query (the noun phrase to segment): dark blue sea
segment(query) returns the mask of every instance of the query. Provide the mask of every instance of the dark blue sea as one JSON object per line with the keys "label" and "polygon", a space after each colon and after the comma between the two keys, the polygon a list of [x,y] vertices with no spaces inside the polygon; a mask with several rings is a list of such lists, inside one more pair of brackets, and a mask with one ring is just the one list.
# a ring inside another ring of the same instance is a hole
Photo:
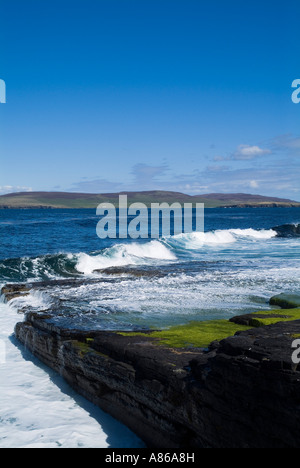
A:
{"label": "dark blue sea", "polygon": [[[284,292],[300,293],[300,237],[292,234],[291,227],[300,224],[300,208],[221,208],[205,210],[204,231],[165,236],[158,239],[99,239],[96,229],[99,218],[94,210],[58,210],[52,209],[0,210],[0,286],[9,283],[30,282],[36,285],[29,296],[15,299],[8,304],[0,303],[0,447],[141,447],[141,442],[124,427],[73,395],[62,383],[58,385],[53,375],[33,362],[13,340],[14,324],[22,319],[25,310],[48,311],[54,323],[75,328],[125,330],[165,327],[190,321],[226,318],[249,312],[269,309],[270,296]],[[284,225],[291,234],[286,236],[276,228]]]}
{"label": "dark blue sea", "polygon": [[157,327],[186,321],[229,317],[233,314],[247,312],[265,307],[270,297],[279,292],[299,289],[299,237],[281,238],[272,227],[300,223],[300,208],[220,208],[205,210],[204,232],[195,232],[156,239],[100,239],[95,232],[99,218],[94,210],[58,210],[52,209],[0,210],[0,235],[1,241],[0,264],[0,283],[70,279],[94,280],[82,285],[62,285],[48,290],[35,291],[34,299],[38,306],[60,310],[60,316],[56,320],[65,321],[71,326],[106,328]]}

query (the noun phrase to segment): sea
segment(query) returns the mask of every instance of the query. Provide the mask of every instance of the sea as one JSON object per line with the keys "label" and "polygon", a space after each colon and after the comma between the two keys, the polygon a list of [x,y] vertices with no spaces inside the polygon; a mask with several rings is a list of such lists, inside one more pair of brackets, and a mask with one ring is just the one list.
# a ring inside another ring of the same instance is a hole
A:
{"label": "sea", "polygon": [[[36,283],[29,295],[6,303],[4,297],[0,297],[0,448],[75,448],[123,448],[144,447],[143,442],[126,427],[74,392],[61,377],[38,361],[14,337],[14,325],[23,319],[25,311],[49,312],[53,323],[71,328],[106,330],[137,330],[164,328],[197,320],[228,319],[232,316],[271,308],[268,301],[273,295],[284,293],[300,293],[300,237],[288,229],[300,223],[300,208],[273,208],[209,208],[204,211],[204,231],[179,234],[146,239],[116,238],[99,239],[96,230],[99,219],[95,209],[0,209],[0,287],[8,283]],[[287,235],[276,229],[279,225],[287,227]]]}

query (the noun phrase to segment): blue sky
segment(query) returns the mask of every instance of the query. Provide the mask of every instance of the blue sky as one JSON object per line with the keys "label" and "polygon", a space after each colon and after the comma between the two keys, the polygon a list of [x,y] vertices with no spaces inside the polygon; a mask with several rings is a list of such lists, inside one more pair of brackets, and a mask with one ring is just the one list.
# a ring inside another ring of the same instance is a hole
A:
{"label": "blue sky", "polygon": [[194,194],[217,192],[241,192],[283,197],[300,200],[299,176],[300,144],[300,105],[291,101],[292,80],[300,78],[300,5],[299,0],[273,1],[209,0],[21,0],[0,0],[1,22],[0,38],[1,42],[0,78],[6,81],[8,102],[0,105],[0,193],[31,190],[92,192],[96,193],[126,190],[171,190]]}

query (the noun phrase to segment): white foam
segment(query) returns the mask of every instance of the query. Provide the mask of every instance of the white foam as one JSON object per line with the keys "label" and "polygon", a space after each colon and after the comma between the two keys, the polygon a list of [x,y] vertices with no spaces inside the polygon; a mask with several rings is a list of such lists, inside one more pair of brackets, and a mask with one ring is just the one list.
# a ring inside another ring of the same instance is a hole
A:
{"label": "white foam", "polygon": [[142,445],[138,438],[125,427],[109,416],[73,392],[59,376],[39,365],[35,365],[28,352],[28,359],[23,357],[24,348],[18,348],[11,339],[15,323],[23,319],[14,308],[6,304],[0,303],[0,340],[2,353],[0,363],[0,448],[53,448],[57,447],[68,448],[106,448],[111,446],[118,447],[138,447]]}
{"label": "white foam", "polygon": [[273,238],[277,235],[275,231],[271,230],[255,230],[251,228],[247,229],[240,229],[218,230],[206,232],[200,232],[184,233],[166,238],[166,242],[172,245],[176,245],[182,248],[191,249],[198,249],[205,245],[223,245],[236,243],[238,241],[243,239],[264,240]]}
{"label": "white foam", "polygon": [[76,269],[80,272],[88,275],[92,274],[95,270],[103,269],[115,266],[135,265],[146,264],[153,260],[173,261],[177,258],[171,249],[178,248],[188,250],[197,250],[204,246],[220,246],[228,244],[233,244],[240,240],[246,239],[255,240],[266,240],[276,236],[276,232],[271,230],[255,230],[251,229],[239,229],[219,230],[207,232],[196,232],[179,234],[174,236],[168,236],[161,240],[154,240],[139,244],[135,242],[125,244],[121,244],[105,249],[99,255],[90,255],[86,253],[81,253],[77,255],[77,262]]}
{"label": "white foam", "polygon": [[[185,321],[206,319],[225,318],[229,316],[259,310],[259,305],[253,302],[250,296],[258,295],[265,298],[265,302],[260,306],[264,309],[268,307],[268,299],[274,294],[287,290],[299,290],[299,268],[294,266],[294,261],[282,268],[281,261],[272,258],[269,263],[258,263],[254,269],[248,268],[249,263],[246,259],[238,269],[224,269],[224,265],[205,268],[199,270],[182,272],[178,271],[166,276],[149,278],[141,277],[134,280],[123,277],[121,281],[107,281],[83,285],[76,289],[65,289],[57,295],[71,304],[72,300],[76,308],[80,304],[84,304],[85,315],[79,323],[94,328],[112,328],[117,329],[137,326],[158,328]],[[86,303],[91,308],[88,314]]]}
{"label": "white foam", "polygon": [[255,230],[251,228],[247,229],[230,229],[229,232],[238,237],[245,237],[257,239],[270,239],[277,236],[277,233],[273,230]]}
{"label": "white foam", "polygon": [[143,264],[153,260],[175,260],[176,256],[164,245],[160,242],[156,240],[141,244],[134,243],[117,245],[113,247],[105,249],[98,255],[91,255],[84,253],[80,253],[77,257],[78,259],[76,267],[78,271],[87,275],[92,274],[94,270],[107,268],[114,266],[123,266],[133,264]]}
{"label": "white foam", "polygon": [[48,296],[43,291],[37,290],[31,290],[28,295],[20,296],[13,299],[9,302],[10,307],[20,311],[24,307],[29,307],[32,309],[36,309],[40,311],[47,309],[51,304]]}
{"label": "white foam", "polygon": [[136,257],[145,258],[157,259],[170,260],[175,260],[176,256],[165,246],[161,242],[157,241],[149,241],[151,242],[140,245],[136,243],[126,245],[126,250],[128,254]]}

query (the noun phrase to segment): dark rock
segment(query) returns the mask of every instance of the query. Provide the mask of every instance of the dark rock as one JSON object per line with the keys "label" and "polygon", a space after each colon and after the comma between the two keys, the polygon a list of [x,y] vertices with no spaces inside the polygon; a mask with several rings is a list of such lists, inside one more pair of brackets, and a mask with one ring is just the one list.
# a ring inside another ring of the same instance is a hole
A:
{"label": "dark rock", "polygon": [[53,280],[39,281],[28,283],[17,283],[7,284],[1,289],[0,294],[4,296],[7,301],[8,301],[14,298],[29,294],[31,290],[48,290],[57,286],[61,287],[72,288],[78,287],[82,285],[98,283],[104,281],[103,279],[92,279],[70,278],[65,279]]}
{"label": "dark rock", "polygon": [[7,302],[17,297],[23,296],[27,296],[28,295],[31,288],[32,287],[25,285],[27,284],[8,284],[2,288],[1,291],[1,295],[5,295],[4,296]]}
{"label": "dark rock", "polygon": [[300,235],[300,224],[297,225],[293,224],[287,224],[285,225],[277,226],[272,228],[272,230],[276,231],[278,237],[299,237]]}
{"label": "dark rock", "polygon": [[[189,373],[184,367],[197,353],[184,350],[175,353],[170,349],[163,350],[154,345],[146,333],[142,336],[125,336],[110,332],[86,332],[60,329],[47,322],[47,316],[31,313],[26,316],[26,321],[16,324],[15,331],[17,338],[29,348],[35,356],[62,375],[74,389],[133,429],[149,446],[174,447],[180,446],[187,439],[192,443],[199,437],[192,427],[186,426],[185,421],[186,402],[184,397]],[[174,405],[177,410],[174,414]]]}
{"label": "dark rock", "polygon": [[[300,413],[300,379],[299,365],[293,364],[291,357],[293,336],[300,333],[300,321],[283,322],[238,333],[233,337],[222,340],[215,356],[208,360],[209,370],[206,374],[205,382],[202,393],[209,408],[205,416],[214,423],[206,425],[206,435],[210,440],[214,440],[214,447],[243,447],[266,448],[300,447],[300,438],[297,430],[298,420]],[[200,368],[204,367],[201,361]]]}
{"label": "dark rock", "polygon": [[257,319],[279,318],[277,319],[284,318],[288,318],[291,316],[284,314],[273,314],[271,310],[269,314],[265,313],[261,314],[257,313],[253,314],[252,313],[236,316],[233,317],[229,319],[229,321],[237,324],[242,325],[254,327],[261,326],[261,322]]}
{"label": "dark rock", "polygon": [[289,294],[281,293],[281,294],[273,296],[270,300],[270,305],[278,306],[284,309],[300,308],[300,295],[294,294]]}
{"label": "dark rock", "polygon": [[210,347],[208,352],[198,349],[174,349],[161,346],[147,332],[133,335],[102,331],[85,332],[60,328],[50,323],[48,314],[28,313],[24,322],[16,324],[15,331],[16,337],[30,349],[34,355],[61,374],[75,390],[127,425],[151,447],[172,448],[204,447],[231,448],[249,447],[256,448],[300,448],[300,434],[298,430],[300,415],[300,367],[292,362],[292,344],[295,335],[300,335],[300,321],[284,322],[240,332]]}
{"label": "dark rock", "polygon": [[93,273],[97,273],[109,275],[123,275],[121,274],[131,275],[137,277],[162,277],[166,275],[160,270],[151,268],[143,268],[141,267],[139,268],[135,266],[134,267],[130,266],[122,266],[120,267],[111,267],[103,269],[97,269],[93,271]]}

